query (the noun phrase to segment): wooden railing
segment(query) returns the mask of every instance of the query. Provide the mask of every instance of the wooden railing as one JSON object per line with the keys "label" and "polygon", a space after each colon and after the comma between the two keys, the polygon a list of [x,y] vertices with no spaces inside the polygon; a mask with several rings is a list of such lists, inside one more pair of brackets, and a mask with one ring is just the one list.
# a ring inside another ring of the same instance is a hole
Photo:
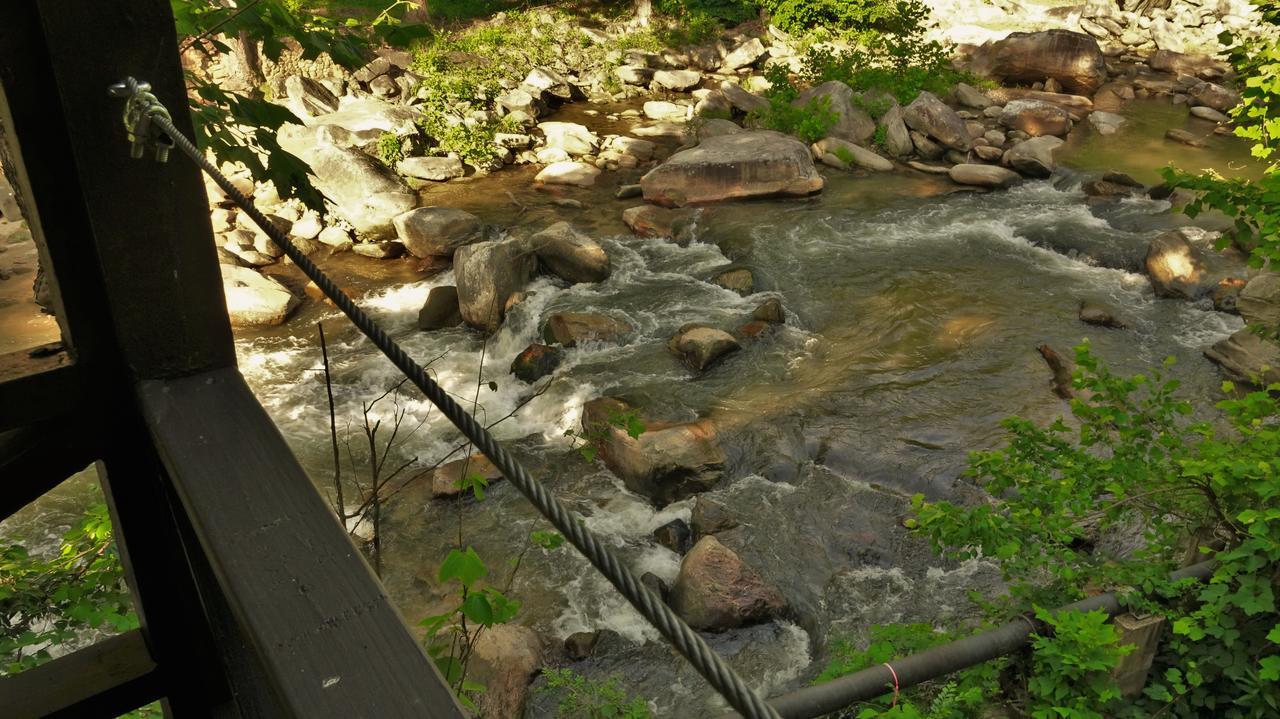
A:
{"label": "wooden railing", "polygon": [[[0,5],[0,159],[15,172],[53,292],[64,345],[0,357],[0,520],[9,516],[93,461],[97,466],[142,627],[17,675],[0,678],[0,716],[114,716],[160,698],[168,715],[280,717],[463,717],[463,711],[237,371],[202,179],[190,162],[131,161],[118,105],[106,88],[127,75],[146,77],[169,108],[186,106],[169,0],[8,0]],[[189,117],[176,112],[178,127],[191,134]]]}

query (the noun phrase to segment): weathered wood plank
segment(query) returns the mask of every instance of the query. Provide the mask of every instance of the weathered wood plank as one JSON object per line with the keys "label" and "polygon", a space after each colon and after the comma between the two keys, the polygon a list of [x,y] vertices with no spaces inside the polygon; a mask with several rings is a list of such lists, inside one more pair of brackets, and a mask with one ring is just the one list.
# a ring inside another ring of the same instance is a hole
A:
{"label": "weathered wood plank", "polygon": [[8,719],[24,719],[41,717],[114,717],[160,698],[161,692],[153,661],[140,631],[134,630],[102,640],[88,647],[16,675],[0,677],[0,706]]}
{"label": "weathered wood plank", "polygon": [[47,421],[36,425],[0,432],[0,521],[6,518],[94,462],[98,455],[95,446],[96,434],[78,423]]}
{"label": "weathered wood plank", "polygon": [[236,370],[227,368],[192,377],[141,382],[138,393],[155,443],[232,612],[256,650],[287,711],[299,717],[463,717],[462,710],[321,497],[295,459],[280,434]]}
{"label": "weathered wood plank", "polygon": [[[175,153],[168,163],[131,159],[123,120],[123,101],[109,96],[108,87],[130,75],[152,84],[152,91],[171,112],[175,125],[189,137],[194,136],[169,0],[132,0],[126,3],[36,0],[52,73],[74,159],[72,166],[57,169],[80,178],[80,202],[86,208],[119,351],[130,372],[137,378],[162,378],[235,365],[234,350],[201,172],[195,164]],[[84,53],[89,37],[110,39],[94,43],[91,60]]]}
{"label": "weathered wood plank", "polygon": [[0,432],[53,417],[71,415],[83,399],[82,371],[73,362],[61,345],[56,344],[0,355]]}

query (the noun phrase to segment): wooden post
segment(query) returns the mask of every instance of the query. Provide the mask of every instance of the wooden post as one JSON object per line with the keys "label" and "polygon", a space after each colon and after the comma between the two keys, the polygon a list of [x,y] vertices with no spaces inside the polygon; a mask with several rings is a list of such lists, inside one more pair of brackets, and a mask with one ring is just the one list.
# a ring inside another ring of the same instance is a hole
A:
{"label": "wooden post", "polygon": [[1142,693],[1156,652],[1163,629],[1167,621],[1163,616],[1155,615],[1139,617],[1131,613],[1124,613],[1113,618],[1113,624],[1120,635],[1119,645],[1134,644],[1134,650],[1123,658],[1111,673],[1124,697],[1136,697]]}

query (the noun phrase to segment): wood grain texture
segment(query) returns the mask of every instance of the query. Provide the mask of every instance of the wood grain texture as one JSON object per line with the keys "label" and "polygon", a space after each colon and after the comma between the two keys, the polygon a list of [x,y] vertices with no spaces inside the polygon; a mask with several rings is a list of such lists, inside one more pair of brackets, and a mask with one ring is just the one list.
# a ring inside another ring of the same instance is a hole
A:
{"label": "wood grain texture", "polygon": [[149,654],[141,631],[133,630],[101,641],[83,649],[21,673],[0,678],[0,705],[3,715],[10,719],[31,719],[43,717],[117,716],[161,697],[155,674],[156,665]]}
{"label": "wood grain texture", "polygon": [[276,694],[287,711],[297,717],[463,717],[462,710],[321,497],[240,375],[232,368],[190,377],[142,382],[138,393],[153,438],[229,607],[275,684]]}

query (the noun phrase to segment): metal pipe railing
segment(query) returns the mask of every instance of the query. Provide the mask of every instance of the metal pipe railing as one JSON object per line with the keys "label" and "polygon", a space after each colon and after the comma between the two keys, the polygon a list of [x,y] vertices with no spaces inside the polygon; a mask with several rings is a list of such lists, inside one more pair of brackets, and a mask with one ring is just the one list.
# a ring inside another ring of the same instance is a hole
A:
{"label": "metal pipe railing", "polygon": [[[894,691],[895,681],[899,691],[1018,651],[1029,643],[1031,636],[1045,630],[1040,622],[1024,617],[994,629],[923,651],[889,663],[868,668],[823,684],[807,687],[769,699],[769,703],[783,719],[811,719],[840,710],[860,701],[867,701]],[[1074,611],[1088,612],[1103,609],[1110,617],[1122,613],[1122,608],[1115,593],[1104,593],[1053,610],[1055,614]],[[1190,578],[1205,582],[1212,574],[1217,561],[1208,560],[1174,572],[1169,577],[1174,581]],[[735,712],[721,718],[739,717]]]}

